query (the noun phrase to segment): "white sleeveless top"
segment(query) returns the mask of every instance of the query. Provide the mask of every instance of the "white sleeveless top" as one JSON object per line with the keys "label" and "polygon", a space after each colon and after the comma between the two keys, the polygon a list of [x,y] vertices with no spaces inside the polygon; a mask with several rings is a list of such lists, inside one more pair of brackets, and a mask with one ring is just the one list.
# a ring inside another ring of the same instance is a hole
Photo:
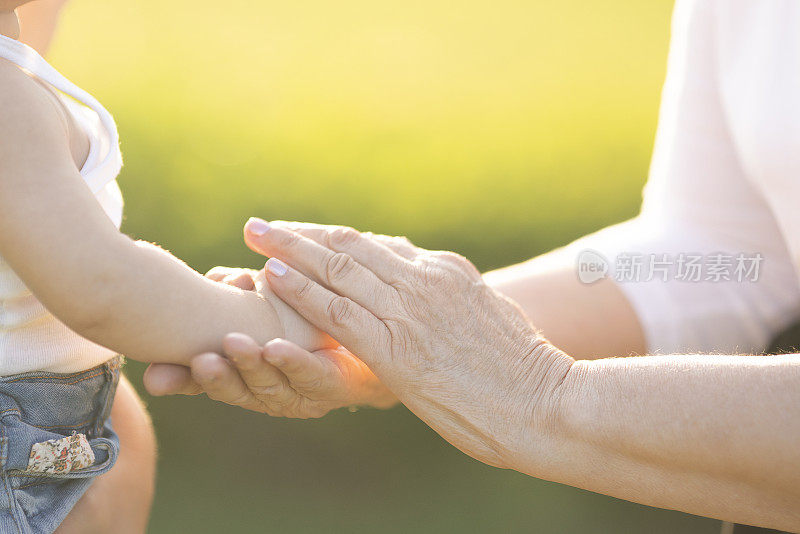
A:
{"label": "white sleeveless top", "polygon": [[[70,330],[47,311],[0,256],[0,376],[32,371],[72,372],[90,368],[109,360],[115,353],[83,338]],[[88,157],[79,172],[107,214],[119,229],[123,205],[121,193],[116,182],[122,163],[116,126],[112,117],[96,99],[67,80],[43,59],[36,51],[19,41],[0,35],[0,57],[13,62],[54,89],[81,130],[88,136],[90,147]]]}

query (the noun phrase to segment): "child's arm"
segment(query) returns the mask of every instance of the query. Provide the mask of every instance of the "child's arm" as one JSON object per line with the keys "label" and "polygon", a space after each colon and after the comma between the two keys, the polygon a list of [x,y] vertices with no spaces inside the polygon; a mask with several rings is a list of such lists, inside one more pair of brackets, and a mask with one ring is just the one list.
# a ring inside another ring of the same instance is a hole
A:
{"label": "child's arm", "polygon": [[[221,350],[221,340],[230,331],[242,331],[262,342],[277,337],[300,337],[303,345],[319,348],[326,338],[306,325],[302,333],[286,331],[274,304],[256,293],[242,291],[204,278],[168,253],[152,245],[133,241],[117,231],[85,184],[71,155],[65,117],[44,89],[14,67],[0,62],[0,254],[46,307],[67,326],[88,339],[138,360],[183,363],[197,353]],[[282,314],[289,308],[273,296]],[[297,327],[296,314],[288,319]]]}

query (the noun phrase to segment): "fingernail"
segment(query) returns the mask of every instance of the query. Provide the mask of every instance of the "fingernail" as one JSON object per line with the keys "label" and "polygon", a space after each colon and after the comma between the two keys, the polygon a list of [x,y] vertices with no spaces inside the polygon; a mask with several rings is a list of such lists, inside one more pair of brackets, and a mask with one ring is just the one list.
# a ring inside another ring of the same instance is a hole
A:
{"label": "fingernail", "polygon": [[256,236],[262,236],[270,229],[270,225],[264,220],[259,218],[252,217],[247,221],[246,226],[248,232]]}
{"label": "fingernail", "polygon": [[288,268],[286,264],[275,258],[270,258],[266,264],[267,270],[271,273],[276,276],[282,276],[286,273]]}

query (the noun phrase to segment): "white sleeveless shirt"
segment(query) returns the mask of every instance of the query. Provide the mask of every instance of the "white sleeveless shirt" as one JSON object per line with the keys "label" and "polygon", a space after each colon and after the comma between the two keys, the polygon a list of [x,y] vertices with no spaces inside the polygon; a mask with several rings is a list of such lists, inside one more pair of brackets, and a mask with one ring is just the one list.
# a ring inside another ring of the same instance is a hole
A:
{"label": "white sleeveless shirt", "polygon": [[[0,256],[0,376],[32,371],[73,372],[90,368],[109,360],[115,353],[83,338],[69,329],[46,310]],[[90,147],[88,156],[79,172],[111,220],[119,228],[122,216],[122,196],[116,181],[122,165],[117,129],[113,118],[96,99],[67,80],[30,47],[16,40],[0,35],[0,57],[12,62],[53,88],[80,129],[87,135]]]}

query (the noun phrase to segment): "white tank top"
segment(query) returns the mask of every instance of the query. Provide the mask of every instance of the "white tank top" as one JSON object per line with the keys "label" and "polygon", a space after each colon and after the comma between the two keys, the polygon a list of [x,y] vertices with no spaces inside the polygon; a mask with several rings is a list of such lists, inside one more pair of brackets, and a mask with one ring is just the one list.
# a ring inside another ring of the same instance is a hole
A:
{"label": "white tank top", "polygon": [[[115,353],[83,338],[69,329],[48,312],[0,256],[0,376],[32,371],[72,372],[91,368],[110,359]],[[88,157],[79,172],[111,220],[119,228],[122,215],[122,195],[116,182],[122,163],[116,126],[112,117],[96,99],[67,80],[30,47],[16,40],[0,35],[0,57],[14,63],[54,89],[79,127],[88,136],[90,147]]]}

